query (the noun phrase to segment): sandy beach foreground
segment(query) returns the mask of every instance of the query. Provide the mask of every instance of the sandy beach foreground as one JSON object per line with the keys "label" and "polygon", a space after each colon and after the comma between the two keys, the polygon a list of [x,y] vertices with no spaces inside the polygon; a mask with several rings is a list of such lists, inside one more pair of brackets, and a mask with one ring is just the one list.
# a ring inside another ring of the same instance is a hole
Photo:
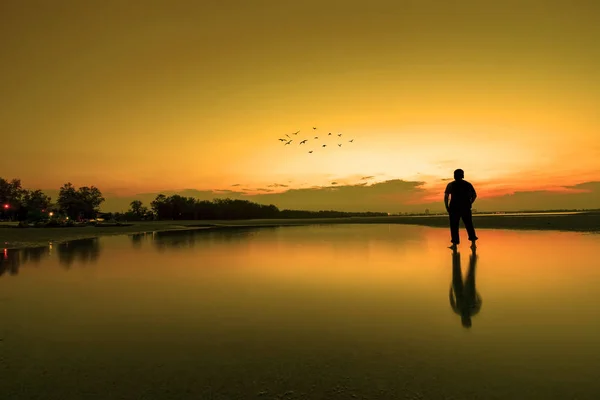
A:
{"label": "sandy beach foreground", "polygon": [[[200,229],[223,229],[244,227],[293,226],[324,224],[342,224],[346,223],[359,224],[408,224],[435,227],[448,227],[448,216],[388,216],[386,217],[361,217],[310,219],[270,219],[248,220],[206,221],[162,221],[134,222],[126,226],[97,227],[93,226],[62,228],[17,228],[12,225],[6,224],[0,225],[0,243],[5,248],[17,248],[43,246],[51,242],[59,242],[110,235],[129,234],[157,231]],[[588,232],[600,232],[600,212],[585,212],[570,214],[474,215],[474,222],[477,229],[509,229],[550,230]]]}

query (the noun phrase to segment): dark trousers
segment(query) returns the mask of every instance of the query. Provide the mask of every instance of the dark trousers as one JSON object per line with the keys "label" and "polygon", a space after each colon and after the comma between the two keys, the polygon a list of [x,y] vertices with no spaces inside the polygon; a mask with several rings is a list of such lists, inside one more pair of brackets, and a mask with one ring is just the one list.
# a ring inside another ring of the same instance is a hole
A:
{"label": "dark trousers", "polygon": [[461,218],[464,224],[468,234],[468,238],[470,241],[477,240],[472,220],[472,214],[470,209],[450,209],[449,214],[450,224],[451,238],[451,242],[455,244],[460,244],[459,231],[459,225]]}

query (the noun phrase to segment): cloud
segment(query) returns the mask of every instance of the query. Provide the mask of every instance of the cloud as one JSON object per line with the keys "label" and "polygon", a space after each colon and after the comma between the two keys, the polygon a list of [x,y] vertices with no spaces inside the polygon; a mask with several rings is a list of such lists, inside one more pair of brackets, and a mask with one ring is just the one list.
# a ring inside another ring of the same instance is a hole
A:
{"label": "cloud", "polygon": [[[221,195],[234,196],[241,194],[243,192],[226,189],[221,189],[219,190],[215,190],[211,192],[214,193]],[[189,197],[193,197],[195,196],[191,196]]]}
{"label": "cloud", "polygon": [[233,187],[241,186],[240,185],[242,184],[237,183],[235,184],[230,185]]}
{"label": "cloud", "polygon": [[425,191],[421,187],[424,182],[414,182],[399,180],[391,180],[369,185],[364,183],[355,185],[338,185],[334,187],[319,187],[292,189],[283,192],[252,196],[254,201],[277,205],[279,208],[317,210],[366,211],[375,211],[390,212],[398,210],[404,205],[412,209],[421,209],[408,203],[421,197]]}
{"label": "cloud", "polygon": [[362,180],[369,180],[375,178],[375,176],[365,176],[360,178]]}
{"label": "cloud", "polygon": [[335,182],[331,182],[331,185],[336,185],[339,183],[337,182],[333,181]]}
{"label": "cloud", "polygon": [[569,186],[564,186],[564,188],[570,189],[574,189],[574,190],[588,193],[593,192],[600,192],[600,182],[583,182],[585,183],[580,183],[575,185]]}
{"label": "cloud", "polygon": [[[370,185],[365,182],[353,185],[317,186],[306,188],[288,189],[282,192],[264,188],[255,189],[253,193],[225,189],[215,190],[200,190],[188,189],[181,191],[162,191],[167,196],[177,194],[202,200],[212,200],[218,198],[227,198],[248,200],[263,204],[274,204],[282,209],[328,210],[355,211],[379,211],[396,210],[405,203],[418,199],[425,191],[420,187],[423,182],[408,182],[400,180],[391,180]],[[130,202],[137,199],[148,205],[159,193],[144,193],[139,195],[123,197],[106,196],[106,201],[102,206],[102,211],[123,211],[128,208]],[[421,209],[411,205],[411,209]]]}
{"label": "cloud", "polygon": [[600,182],[587,182],[563,187],[569,190],[559,191],[542,190],[530,191],[520,191],[510,194],[488,198],[478,199],[474,205],[478,210],[501,211],[526,210],[576,209],[592,209],[600,207]]}
{"label": "cloud", "polygon": [[285,188],[289,187],[289,185],[283,184],[273,183],[275,184],[267,185],[267,187],[281,187]]}
{"label": "cloud", "polygon": [[[444,210],[443,195],[439,195],[439,200],[431,201],[431,191],[420,181],[407,181],[396,179],[372,184],[365,182],[351,185],[319,186],[289,189],[280,192],[265,188],[253,189],[253,193],[231,190],[201,190],[187,189],[179,192],[171,191],[161,192],[168,196],[175,194],[196,198],[202,200],[212,200],[218,198],[226,198],[247,200],[263,204],[273,204],[282,209],[360,211],[399,212],[420,212],[428,208],[433,212],[440,212]],[[478,198],[473,207],[480,211],[502,211],[521,210],[598,208],[600,204],[600,182],[586,182],[565,187],[562,191],[539,190],[535,191],[522,191],[500,196]],[[105,193],[106,201],[102,206],[103,211],[125,211],[132,200],[140,200],[148,206],[158,193],[145,193],[134,196],[120,197]]]}

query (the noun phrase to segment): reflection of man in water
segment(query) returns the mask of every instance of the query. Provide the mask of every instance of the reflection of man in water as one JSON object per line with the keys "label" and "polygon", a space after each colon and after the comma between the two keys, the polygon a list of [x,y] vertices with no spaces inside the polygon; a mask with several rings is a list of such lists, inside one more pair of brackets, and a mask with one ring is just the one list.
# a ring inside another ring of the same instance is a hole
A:
{"label": "reflection of man in water", "polygon": [[452,246],[449,248],[454,248],[460,243],[459,232],[459,223],[462,217],[462,219],[468,234],[468,238],[472,243],[473,248],[477,239],[472,220],[472,213],[471,208],[473,203],[477,197],[476,191],[471,183],[464,180],[464,172],[461,168],[454,171],[454,180],[448,184],[445,190],[444,203],[449,214]]}
{"label": "reflection of man in water", "polygon": [[454,312],[461,316],[462,324],[465,328],[470,328],[472,324],[471,318],[479,312],[481,307],[482,301],[481,297],[476,290],[475,281],[475,272],[477,257],[474,247],[469,259],[469,266],[464,283],[462,277],[460,254],[454,249],[452,256],[453,277],[449,297],[451,306]]}

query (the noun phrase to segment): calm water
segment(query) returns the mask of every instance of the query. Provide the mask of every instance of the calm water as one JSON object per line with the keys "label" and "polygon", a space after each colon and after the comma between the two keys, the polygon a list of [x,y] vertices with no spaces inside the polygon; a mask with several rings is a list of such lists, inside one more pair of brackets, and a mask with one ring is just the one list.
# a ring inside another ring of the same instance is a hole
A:
{"label": "calm water", "polygon": [[[476,258],[464,243],[456,256],[447,247],[450,235],[446,230],[410,225],[357,225],[269,228],[223,232],[168,233],[104,238],[27,251],[7,251],[0,260],[0,392],[5,399],[547,399],[600,399],[600,236],[572,233],[480,230]],[[482,303],[470,302],[471,325],[452,309],[451,298],[461,304],[469,299],[480,299]]]}

